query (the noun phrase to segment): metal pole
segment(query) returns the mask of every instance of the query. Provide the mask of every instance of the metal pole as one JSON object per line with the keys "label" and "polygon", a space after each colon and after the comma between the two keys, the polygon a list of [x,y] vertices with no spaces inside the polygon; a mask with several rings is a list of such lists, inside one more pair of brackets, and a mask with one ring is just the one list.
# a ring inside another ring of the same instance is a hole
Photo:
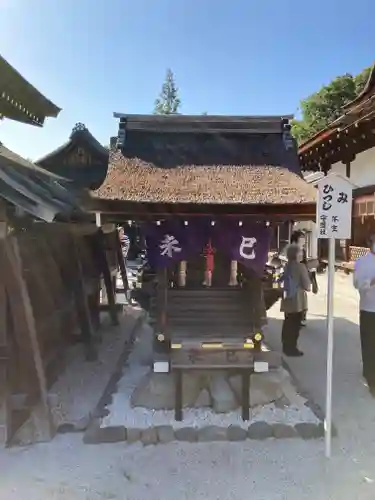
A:
{"label": "metal pole", "polygon": [[333,366],[334,326],[334,309],[333,305],[334,299],[334,285],[335,263],[335,239],[330,237],[329,242],[328,271],[327,309],[327,328],[328,332],[327,347],[327,366],[326,389],[326,405],[325,428],[325,453],[327,458],[330,458],[331,454],[332,421],[332,378]]}
{"label": "metal pole", "polygon": [[317,224],[314,222],[312,222],[311,242],[310,240],[311,245],[310,247],[311,255],[310,253],[311,258],[316,259],[318,258],[318,235]]}

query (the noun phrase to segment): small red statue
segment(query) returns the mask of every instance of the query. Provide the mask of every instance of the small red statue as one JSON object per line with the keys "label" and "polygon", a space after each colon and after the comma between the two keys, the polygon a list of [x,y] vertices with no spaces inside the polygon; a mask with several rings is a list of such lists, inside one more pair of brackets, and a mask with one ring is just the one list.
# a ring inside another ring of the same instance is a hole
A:
{"label": "small red statue", "polygon": [[205,247],[203,251],[203,255],[205,258],[206,267],[205,268],[205,278],[203,284],[205,286],[211,287],[212,285],[212,276],[214,269],[214,256],[216,251],[212,245],[211,239],[210,239]]}

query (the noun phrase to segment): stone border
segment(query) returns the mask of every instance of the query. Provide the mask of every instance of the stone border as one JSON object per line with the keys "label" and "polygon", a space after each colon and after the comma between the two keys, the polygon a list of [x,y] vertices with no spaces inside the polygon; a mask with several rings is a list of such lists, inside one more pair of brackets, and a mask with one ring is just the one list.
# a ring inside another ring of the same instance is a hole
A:
{"label": "stone border", "polygon": [[139,316],[134,319],[134,323],[131,327],[129,334],[124,341],[123,350],[118,359],[114,370],[102,395],[99,400],[98,404],[90,414],[79,421],[77,425],[71,424],[63,424],[58,427],[56,433],[61,434],[83,432],[87,431],[93,424],[96,420],[102,418],[108,414],[106,407],[111,402],[112,394],[117,390],[117,383],[121,377],[123,366],[130,353],[138,328],[143,324],[144,316],[142,311]]}
{"label": "stone border", "polygon": [[322,423],[317,424],[313,423],[298,423],[293,426],[279,423],[273,424],[269,424],[264,421],[259,421],[251,424],[247,429],[239,426],[232,425],[228,427],[209,426],[198,429],[193,427],[184,427],[176,429],[169,425],[152,427],[144,429],[134,428],[125,428],[125,426],[117,426],[100,428],[100,421],[96,420],[85,433],[83,440],[84,444],[96,444],[126,442],[131,445],[136,442],[140,442],[144,445],[166,444],[173,441],[190,442],[212,442],[223,441],[236,442],[248,440],[284,439],[299,438],[305,440],[318,439],[324,437],[324,427]]}

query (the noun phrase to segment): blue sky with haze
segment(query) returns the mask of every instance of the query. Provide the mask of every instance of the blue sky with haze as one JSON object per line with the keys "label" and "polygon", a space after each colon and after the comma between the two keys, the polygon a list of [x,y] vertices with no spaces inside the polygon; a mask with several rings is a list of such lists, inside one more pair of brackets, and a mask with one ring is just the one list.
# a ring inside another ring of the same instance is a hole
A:
{"label": "blue sky with haze", "polygon": [[137,113],[151,113],[167,68],[171,67],[175,74],[182,102],[181,112],[188,114],[207,112],[211,114],[280,114],[297,113],[299,101],[336,76],[348,72],[356,74],[375,60],[374,30],[375,0],[283,0],[156,0],[0,0],[0,53],[32,83],[63,110],[57,119],[48,119],[43,130],[7,121],[0,124],[0,140],[10,148],[27,157],[37,159],[67,140],[73,126],[78,121],[85,123],[92,133],[105,145],[117,131],[117,123],[112,112]]}

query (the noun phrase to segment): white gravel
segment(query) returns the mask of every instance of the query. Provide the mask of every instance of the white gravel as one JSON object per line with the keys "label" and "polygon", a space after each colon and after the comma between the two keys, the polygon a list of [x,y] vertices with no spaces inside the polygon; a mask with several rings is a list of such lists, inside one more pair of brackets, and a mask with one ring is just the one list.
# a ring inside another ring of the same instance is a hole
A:
{"label": "white gravel", "polygon": [[284,408],[278,408],[274,403],[250,409],[250,421],[243,421],[240,409],[223,414],[218,414],[208,408],[187,408],[183,410],[183,421],[179,422],[175,420],[174,410],[151,410],[139,407],[131,407],[131,396],[134,390],[141,382],[144,376],[149,372],[149,368],[141,362],[147,360],[151,343],[150,327],[145,326],[139,335],[134,349],[129,358],[128,363],[124,370],[124,374],[117,386],[117,392],[113,395],[112,404],[108,405],[109,415],[103,419],[101,426],[105,427],[123,425],[128,428],[147,428],[159,425],[171,425],[175,428],[188,427],[200,428],[212,425],[224,427],[231,425],[236,425],[246,428],[253,422],[262,420],[271,424],[276,423],[284,423],[293,425],[300,422],[306,422],[319,423],[318,419],[311,409],[303,404],[293,404]]}
{"label": "white gravel", "polygon": [[121,355],[126,337],[133,325],[138,312],[129,307],[124,315],[119,316],[120,324],[117,328],[111,326],[107,314],[103,319],[103,326],[101,330],[102,342],[96,346],[98,353],[98,360],[93,362],[86,361],[82,344],[73,347],[69,350],[66,368],[51,388],[49,392],[52,412],[56,425],[67,423],[74,424],[88,417],[96,407],[110,379],[113,369]]}
{"label": "white gravel", "polygon": [[246,428],[253,422],[262,420],[271,423],[285,423],[293,425],[299,422],[310,422],[319,423],[318,419],[308,407],[304,406],[291,405],[285,408],[277,408],[273,403],[264,406],[251,409],[250,421],[242,421],[241,409],[223,414],[217,414],[208,408],[195,409],[191,408],[183,409],[183,422],[176,422],[173,411],[161,410],[154,411],[139,407],[133,408],[130,403],[131,395],[142,379],[149,371],[147,367],[133,365],[129,367],[118,385],[118,392],[113,395],[113,403],[107,407],[111,414],[103,419],[102,427],[122,425],[126,427],[145,428],[158,425],[171,425],[175,428],[188,427],[200,428],[211,425],[226,427],[230,425],[236,425]]}

